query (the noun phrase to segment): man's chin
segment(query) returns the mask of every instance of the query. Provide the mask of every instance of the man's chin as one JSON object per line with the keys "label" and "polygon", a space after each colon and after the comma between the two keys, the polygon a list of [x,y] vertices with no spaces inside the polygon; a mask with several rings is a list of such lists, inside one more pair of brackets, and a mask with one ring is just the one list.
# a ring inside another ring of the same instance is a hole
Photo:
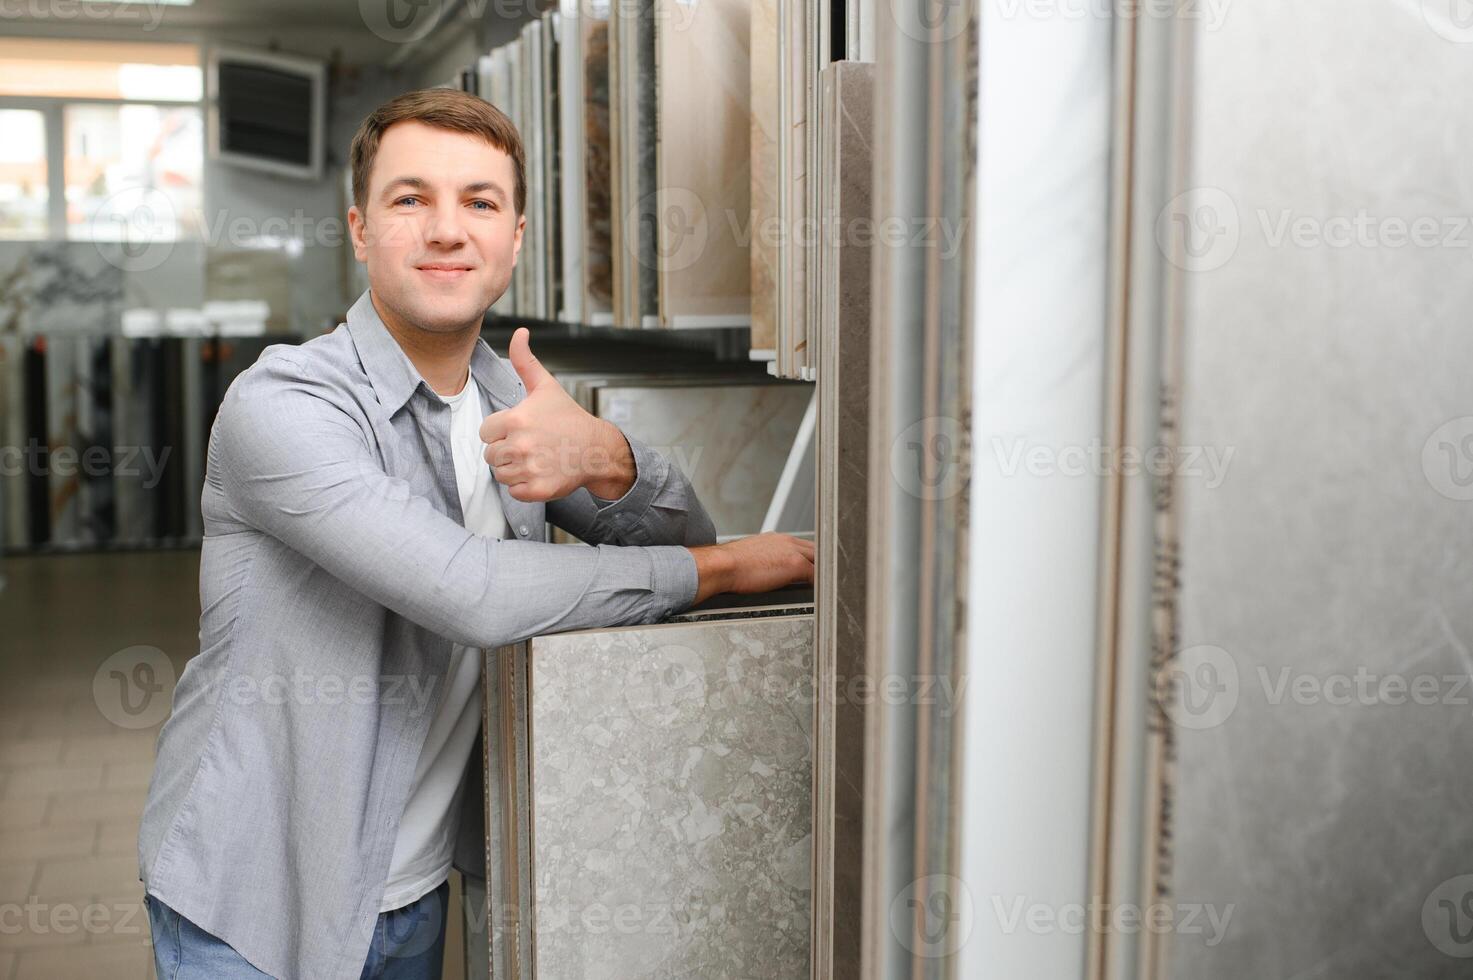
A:
{"label": "man's chin", "polygon": [[449,297],[435,298],[422,296],[415,299],[407,313],[412,324],[421,329],[434,332],[453,332],[461,330],[472,324],[480,324],[490,304],[461,297],[453,298]]}

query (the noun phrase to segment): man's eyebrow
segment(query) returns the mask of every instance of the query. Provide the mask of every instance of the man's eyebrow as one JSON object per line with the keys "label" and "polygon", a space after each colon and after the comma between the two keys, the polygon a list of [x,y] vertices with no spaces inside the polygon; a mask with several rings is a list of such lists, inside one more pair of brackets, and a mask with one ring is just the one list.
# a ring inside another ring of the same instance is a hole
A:
{"label": "man's eyebrow", "polygon": [[421,178],[409,176],[401,176],[390,181],[385,187],[383,195],[387,196],[398,188],[402,187],[406,187],[423,190],[427,187],[427,183]]}
{"label": "man's eyebrow", "polygon": [[[461,194],[468,194],[490,192],[504,201],[508,195],[499,183],[492,181],[479,181],[464,185],[461,189]],[[383,193],[386,197],[400,188],[405,187],[420,190],[427,190],[428,184],[424,179],[411,176],[402,176],[391,180],[386,186]]]}
{"label": "man's eyebrow", "polygon": [[465,185],[462,189],[463,194],[490,192],[504,200],[507,196],[505,191],[498,182],[490,181],[480,181]]}

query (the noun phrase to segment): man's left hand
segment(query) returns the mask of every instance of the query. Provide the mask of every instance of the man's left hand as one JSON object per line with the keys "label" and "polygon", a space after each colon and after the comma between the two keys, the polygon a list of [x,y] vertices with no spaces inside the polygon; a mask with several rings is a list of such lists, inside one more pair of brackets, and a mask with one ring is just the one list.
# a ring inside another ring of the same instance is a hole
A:
{"label": "man's left hand", "polygon": [[635,482],[635,464],[628,442],[617,427],[586,412],[560,385],[530,351],[529,330],[518,327],[509,346],[509,360],[527,389],[526,397],[513,408],[492,413],[483,420],[479,435],[487,447],[484,454],[498,482],[506,485],[512,498],[526,502],[542,502],[564,498],[583,486],[604,500],[621,498]]}

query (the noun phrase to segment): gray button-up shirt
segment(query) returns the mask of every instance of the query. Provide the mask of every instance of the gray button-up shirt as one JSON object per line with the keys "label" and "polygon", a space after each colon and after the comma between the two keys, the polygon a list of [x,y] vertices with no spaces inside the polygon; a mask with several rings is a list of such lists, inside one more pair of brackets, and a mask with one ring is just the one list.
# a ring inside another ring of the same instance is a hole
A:
{"label": "gray button-up shirt", "polygon": [[[366,959],[401,817],[423,742],[443,691],[452,642],[482,649],[556,631],[650,622],[691,605],[698,587],[694,558],[683,546],[714,543],[714,527],[679,469],[631,438],[638,479],[618,502],[598,501],[585,490],[546,505],[519,502],[500,488],[511,539],[478,538],[463,527],[449,438],[449,408],[427,385],[380,320],[366,292],[335,331],[299,346],[273,345],[231,385],[210,435],[202,510],[200,651],[183,672],[162,732],[139,834],[140,877],[147,891],[230,945],[260,970],[284,980],[357,980]],[[465,772],[454,867],[479,877],[485,873],[481,752],[475,750]],[[470,373],[492,411],[509,408],[526,394],[514,371],[478,340]],[[545,543],[548,520],[596,547]]]}

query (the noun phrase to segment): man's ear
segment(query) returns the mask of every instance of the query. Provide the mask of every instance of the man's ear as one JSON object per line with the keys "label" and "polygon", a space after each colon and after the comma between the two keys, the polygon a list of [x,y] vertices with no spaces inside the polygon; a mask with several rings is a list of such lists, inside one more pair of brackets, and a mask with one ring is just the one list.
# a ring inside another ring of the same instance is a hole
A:
{"label": "man's ear", "polygon": [[519,216],[514,238],[513,263],[515,264],[517,258],[522,244],[526,221],[525,215]]}
{"label": "man's ear", "polygon": [[354,205],[348,209],[348,221],[351,239],[356,260],[360,262],[366,262],[366,222],[358,206]]}

